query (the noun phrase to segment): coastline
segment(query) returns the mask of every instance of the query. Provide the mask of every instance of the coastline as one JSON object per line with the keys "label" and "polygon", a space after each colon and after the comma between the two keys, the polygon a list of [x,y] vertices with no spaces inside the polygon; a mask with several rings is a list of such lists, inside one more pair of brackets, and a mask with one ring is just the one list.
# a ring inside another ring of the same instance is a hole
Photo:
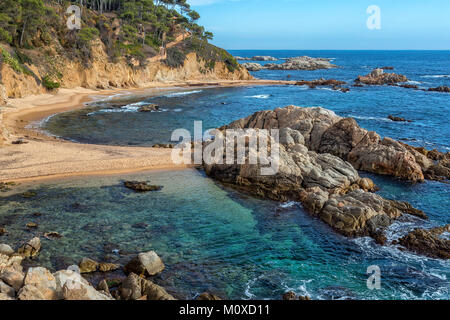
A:
{"label": "coastline", "polygon": [[[12,99],[2,113],[4,125],[11,136],[8,144],[0,147],[0,174],[3,182],[24,182],[56,179],[77,176],[88,176],[120,174],[156,170],[178,170],[187,168],[192,166],[173,164],[171,160],[171,149],[165,149],[145,147],[123,147],[76,143],[60,139],[49,135],[35,128],[27,127],[32,123],[59,113],[83,108],[85,103],[95,101],[97,97],[132,92],[144,92],[150,95],[159,93],[165,90],[184,90],[189,88],[208,87],[223,87],[265,85],[288,85],[296,82],[290,81],[255,80],[224,80],[222,81],[196,81],[156,82],[144,88],[139,88],[108,90],[94,90],[82,88],[68,89],[61,89],[55,94],[32,95],[24,98]],[[9,143],[23,136],[27,143],[15,145]]]}

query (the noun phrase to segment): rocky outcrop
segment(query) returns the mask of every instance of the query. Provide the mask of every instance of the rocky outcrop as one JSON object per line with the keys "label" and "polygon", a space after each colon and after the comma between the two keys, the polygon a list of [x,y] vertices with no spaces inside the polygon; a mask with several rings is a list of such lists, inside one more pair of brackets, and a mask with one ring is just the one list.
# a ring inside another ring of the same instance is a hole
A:
{"label": "rocky outcrop", "polygon": [[424,178],[421,166],[417,163],[415,158],[404,145],[389,138],[382,138],[374,132],[370,132],[360,127],[354,119],[338,117],[334,112],[321,108],[304,108],[292,106],[280,108],[273,111],[264,111],[256,113],[244,119],[240,119],[221,129],[250,128],[290,130],[298,139],[300,145],[304,144],[308,151],[314,151],[320,154],[331,154],[349,162],[356,169],[385,175],[389,175],[412,181],[422,181]]}
{"label": "rocky outcrop", "polygon": [[408,81],[407,77],[403,75],[399,75],[394,73],[384,73],[383,69],[374,69],[371,73],[365,76],[359,76],[354,82],[358,84],[375,85],[386,85],[395,84]]}
{"label": "rocky outcrop", "polygon": [[150,105],[146,105],[139,107],[138,111],[141,112],[150,112],[157,111],[159,110],[159,106],[155,104],[148,104]]}
{"label": "rocky outcrop", "polygon": [[245,61],[277,61],[278,59],[274,57],[268,56],[254,56],[250,58],[246,57],[235,56],[236,60]]}
{"label": "rocky outcrop", "polygon": [[445,86],[441,86],[439,87],[433,88],[429,88],[428,91],[433,92],[441,92],[450,93],[450,87]]}
{"label": "rocky outcrop", "polygon": [[391,115],[389,115],[388,118],[389,119],[392,121],[397,122],[413,122],[410,120],[408,120],[404,118]]}
{"label": "rocky outcrop", "polygon": [[343,88],[342,85],[347,83],[346,82],[333,79],[328,79],[320,78],[320,79],[309,81],[303,80],[299,81],[294,85],[303,86],[307,86],[312,89],[317,87],[318,86],[326,86],[330,87],[334,90],[338,90],[344,92],[346,92],[351,91],[347,88]]}
{"label": "rocky outcrop", "polygon": [[241,65],[249,71],[261,71],[264,67],[260,64],[256,63],[252,63],[248,62],[250,63],[244,63]]}
{"label": "rocky outcrop", "polygon": [[432,258],[445,259],[450,259],[450,239],[442,237],[444,233],[450,233],[450,225],[446,225],[448,226],[435,228],[427,230],[423,229],[416,229],[411,232],[404,237],[398,240],[398,243],[409,250],[419,254],[427,256]]}
{"label": "rocky outcrop", "polygon": [[[258,112],[247,118],[238,120],[219,129],[223,131],[227,129],[279,129],[279,154],[278,169],[273,175],[261,175],[262,165],[249,164],[249,156],[259,152],[247,143],[247,152],[241,164],[227,164],[224,158],[223,164],[204,164],[206,174],[216,179],[257,195],[279,201],[293,200],[302,202],[306,211],[319,218],[340,233],[349,236],[373,235],[378,229],[386,227],[405,212],[419,214],[403,203],[385,199],[371,192],[376,189],[370,179],[361,179],[354,166],[374,172],[393,175],[416,181],[423,180],[422,172],[413,155],[398,143],[391,140],[381,140],[378,136],[359,127],[353,119],[344,119],[335,115],[332,111],[320,108],[302,108],[291,106],[271,111]],[[270,164],[270,156],[266,155],[266,161]]]}
{"label": "rocky outcrop", "polygon": [[330,59],[322,58],[314,58],[306,56],[299,57],[291,58],[287,59],[287,61],[281,64],[266,64],[264,67],[271,70],[309,70],[328,69],[337,68],[337,66],[330,63]]}

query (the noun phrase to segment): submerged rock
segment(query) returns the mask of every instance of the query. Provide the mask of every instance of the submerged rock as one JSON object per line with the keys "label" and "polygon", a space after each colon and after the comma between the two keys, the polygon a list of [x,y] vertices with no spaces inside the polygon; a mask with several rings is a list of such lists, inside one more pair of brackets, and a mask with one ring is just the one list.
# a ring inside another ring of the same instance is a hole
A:
{"label": "submerged rock", "polygon": [[408,81],[407,77],[403,75],[399,75],[394,73],[384,73],[383,69],[374,69],[371,73],[365,76],[358,76],[358,78],[354,81],[357,83],[361,83],[369,85],[376,85],[395,84]]}
{"label": "submerged rock", "polygon": [[83,273],[91,273],[97,271],[98,267],[99,267],[99,263],[91,259],[87,258],[84,257],[79,263],[80,272]]}
{"label": "submerged rock", "polygon": [[450,233],[450,225],[446,225],[448,226],[435,228],[427,230],[423,229],[416,229],[404,237],[398,240],[398,243],[413,252],[433,258],[446,259],[450,259],[450,240],[441,237],[444,232]]}
{"label": "submerged rock", "polygon": [[125,181],[127,182],[124,182],[124,186],[128,188],[137,192],[143,192],[158,191],[162,189],[163,187],[161,186],[151,185],[147,182],[129,181]]}

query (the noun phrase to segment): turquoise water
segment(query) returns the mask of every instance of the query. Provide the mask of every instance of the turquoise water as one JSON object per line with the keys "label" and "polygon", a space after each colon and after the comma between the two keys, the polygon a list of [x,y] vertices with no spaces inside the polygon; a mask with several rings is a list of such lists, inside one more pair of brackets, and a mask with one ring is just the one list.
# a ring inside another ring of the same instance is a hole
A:
{"label": "turquoise water", "polygon": [[[135,253],[148,250],[156,250],[164,260],[167,269],[154,280],[180,298],[192,298],[206,290],[234,299],[279,299],[288,289],[318,299],[449,299],[450,262],[425,258],[401,251],[393,247],[379,247],[370,238],[350,239],[337,235],[321,222],[311,217],[296,203],[283,204],[253,198],[222,187],[195,170],[171,172],[157,172],[117,177],[86,178],[42,184],[22,188],[36,191],[37,197],[25,200],[19,193],[0,198],[0,225],[5,225],[10,234],[0,238],[1,242],[17,244],[36,235],[41,237],[44,232],[57,231],[65,237],[58,240],[43,240],[43,250],[34,263],[44,265],[54,270],[64,268],[77,262],[84,256],[103,261],[126,263]],[[149,179],[153,183],[164,186],[163,191],[144,194],[135,193],[121,186],[123,179]],[[366,284],[366,268],[371,265],[379,265],[382,273],[382,290],[368,291]],[[405,186],[388,179],[382,192],[386,195],[416,192],[428,184]],[[396,223],[389,234],[393,237],[404,232],[404,227]],[[437,201],[448,207],[448,195],[436,193]],[[25,224],[32,221],[40,225],[36,231],[26,231]],[[409,227],[423,223],[414,218],[407,218],[404,223]],[[434,222],[449,222],[447,217],[432,216]],[[33,216],[34,211],[42,213],[40,217]],[[436,184],[429,183],[431,189]]]}
{"label": "turquoise water", "polygon": [[[136,252],[154,249],[163,257],[168,269],[155,280],[180,298],[192,298],[206,289],[228,298],[243,299],[278,299],[287,289],[319,299],[450,299],[450,262],[426,258],[402,251],[393,246],[381,247],[368,238],[348,239],[337,235],[322,223],[307,215],[298,203],[282,204],[250,197],[222,187],[204,176],[200,171],[187,170],[174,172],[160,172],[131,176],[79,179],[35,186],[38,196],[29,200],[16,195],[0,198],[0,225],[5,225],[10,232],[0,240],[17,245],[26,238],[49,231],[58,231],[65,236],[59,240],[44,240],[44,249],[37,261],[55,270],[76,263],[82,256],[125,263]],[[335,111],[338,115],[354,117],[362,127],[410,144],[450,151],[449,95],[392,87],[374,87],[354,88],[348,93],[332,91],[327,88],[312,89],[295,86],[257,86],[238,88],[205,88],[187,89],[183,92],[166,92],[159,95],[122,93],[90,104],[83,109],[54,116],[44,123],[44,129],[55,135],[80,142],[116,145],[149,145],[169,142],[172,131],[179,128],[193,129],[193,121],[203,120],[203,130],[214,128],[259,111],[293,104],[303,106],[321,106]],[[315,79],[321,77],[350,81],[376,67],[391,66],[423,88],[450,85],[450,52],[356,52],[352,51],[294,52],[277,51],[263,52],[241,51],[232,53],[240,56],[271,55],[279,58],[302,55],[332,57],[340,69],[312,71],[263,71],[253,74],[264,79]],[[436,182],[413,184],[368,174],[381,189],[379,193],[386,198],[408,201],[429,215],[430,220],[426,222],[407,216],[392,225],[386,234],[390,240],[396,239],[415,227],[430,227],[450,223],[450,185]],[[150,181],[164,186],[163,191],[147,194],[135,194],[121,186],[121,181],[130,178]],[[380,265],[382,276],[382,290],[371,291],[366,288],[366,270],[369,265]],[[158,103],[161,107],[160,112],[140,113],[136,109],[144,103]],[[391,122],[387,115],[401,116],[414,122],[408,123]],[[39,229],[31,232],[25,230],[25,224],[31,221],[39,222]],[[31,214],[38,210],[44,214],[37,218]]]}

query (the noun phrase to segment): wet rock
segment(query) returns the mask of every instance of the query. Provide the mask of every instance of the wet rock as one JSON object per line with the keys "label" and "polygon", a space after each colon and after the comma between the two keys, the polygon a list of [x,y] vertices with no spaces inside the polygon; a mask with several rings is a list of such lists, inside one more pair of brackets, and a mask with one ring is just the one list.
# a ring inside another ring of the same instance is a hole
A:
{"label": "wet rock", "polygon": [[295,292],[291,291],[290,291],[286,293],[282,296],[283,301],[284,300],[287,301],[294,300],[298,300],[298,298]]}
{"label": "wet rock", "polygon": [[221,298],[216,295],[213,294],[208,292],[205,292],[198,296],[197,300],[204,301],[215,301],[222,300]]}
{"label": "wet rock", "polygon": [[444,86],[438,86],[440,87],[433,88],[429,88],[428,91],[433,92],[441,92],[450,93],[450,87]]}
{"label": "wet rock", "polygon": [[62,235],[57,232],[46,232],[48,233],[44,233],[44,237],[48,239],[59,239],[63,237]]}
{"label": "wet rock", "polygon": [[394,70],[394,67],[390,66],[386,66],[379,69],[388,70]]}
{"label": "wet rock", "polygon": [[410,84],[402,84],[398,86],[400,87],[409,89],[413,89],[417,90],[420,88],[416,85]]}
{"label": "wet rock", "polygon": [[370,178],[362,178],[357,181],[357,182],[360,188],[364,190],[369,192],[373,192],[378,191],[378,189],[374,183]]}
{"label": "wet rock", "polygon": [[303,86],[309,86],[310,88],[314,88],[318,86],[329,86],[337,89],[342,85],[346,83],[346,82],[333,79],[328,79],[321,78],[321,79],[309,81],[303,80],[299,81],[294,85]]}
{"label": "wet rock", "polygon": [[114,271],[119,269],[121,267],[117,264],[111,263],[100,263],[98,267],[99,271],[104,272],[109,272]]}
{"label": "wet rock", "polygon": [[135,273],[139,275],[147,275],[152,276],[157,274],[163,271],[165,267],[160,257],[154,251],[150,251],[145,253],[140,253],[128,263],[126,265],[124,269],[125,273],[129,274],[130,273]]}
{"label": "wet rock", "polygon": [[147,300],[176,300],[173,296],[168,293],[167,292],[164,288],[155,284],[149,280],[144,279],[142,283],[142,292],[143,296],[147,296]]}
{"label": "wet rock", "polygon": [[140,223],[133,224],[132,227],[138,229],[145,229],[149,226],[148,224],[144,222],[140,222]]}
{"label": "wet rock", "polygon": [[362,83],[368,85],[376,85],[395,84],[408,81],[407,77],[393,73],[384,73],[383,69],[374,69],[371,73],[365,76],[358,76],[358,78],[354,81],[357,83]]}
{"label": "wet rock", "polygon": [[41,249],[41,242],[39,238],[35,237],[29,241],[19,248],[17,252],[26,258],[30,258],[34,257],[38,254]]}
{"label": "wet rock", "polygon": [[162,189],[163,187],[161,186],[151,185],[146,182],[130,181],[126,181],[125,183],[124,181],[124,186],[128,188],[137,192],[143,192],[158,191]]}
{"label": "wet rock", "polygon": [[91,273],[97,271],[98,267],[99,267],[99,263],[91,259],[84,257],[79,263],[80,272],[83,273]]}
{"label": "wet rock", "polygon": [[159,110],[159,106],[155,104],[148,104],[150,105],[146,105],[139,107],[138,111],[141,112],[148,112],[157,111]]}
{"label": "wet rock", "polygon": [[418,228],[412,231],[404,237],[399,239],[398,243],[409,250],[418,254],[426,256],[433,258],[444,259],[450,259],[450,240],[441,237],[443,233],[450,232],[450,225],[446,225],[448,226],[435,228],[427,230]]}
{"label": "wet rock", "polygon": [[401,212],[415,216],[425,220],[428,220],[428,216],[421,210],[414,208],[411,204],[407,202],[401,201],[390,200],[390,203],[391,207],[400,210]]}
{"label": "wet rock", "polygon": [[15,253],[14,252],[14,251],[9,245],[5,244],[0,244],[0,254],[6,255],[9,256]]}
{"label": "wet rock", "polygon": [[378,244],[383,246],[386,245],[387,239],[387,238],[383,233],[382,231],[374,231],[376,232],[372,232],[370,235],[375,241]]}
{"label": "wet rock", "polygon": [[26,224],[26,227],[29,229],[34,229],[38,227],[38,224],[33,222],[30,222]]}
{"label": "wet rock", "polygon": [[308,296],[299,296],[299,299],[298,300],[306,301],[310,301],[312,299]]}
{"label": "wet rock", "polygon": [[7,232],[6,228],[2,227],[0,229],[0,236],[1,236],[7,233]]}
{"label": "wet rock", "polygon": [[395,122],[412,122],[411,120],[407,120],[404,118],[391,115],[389,115],[388,118],[389,119]]}
{"label": "wet rock", "polygon": [[20,195],[24,198],[32,198],[38,195],[37,194],[36,192],[28,191],[21,194],[23,195]]}
{"label": "wet rock", "polygon": [[[63,298],[57,290],[56,280],[54,276],[46,269],[41,267],[34,267],[28,269],[27,273],[24,280],[24,289],[26,286],[26,289],[19,292],[19,299],[24,300],[57,300]],[[36,290],[29,287],[34,287],[40,293],[36,295]],[[25,295],[24,290],[26,293]]]}

